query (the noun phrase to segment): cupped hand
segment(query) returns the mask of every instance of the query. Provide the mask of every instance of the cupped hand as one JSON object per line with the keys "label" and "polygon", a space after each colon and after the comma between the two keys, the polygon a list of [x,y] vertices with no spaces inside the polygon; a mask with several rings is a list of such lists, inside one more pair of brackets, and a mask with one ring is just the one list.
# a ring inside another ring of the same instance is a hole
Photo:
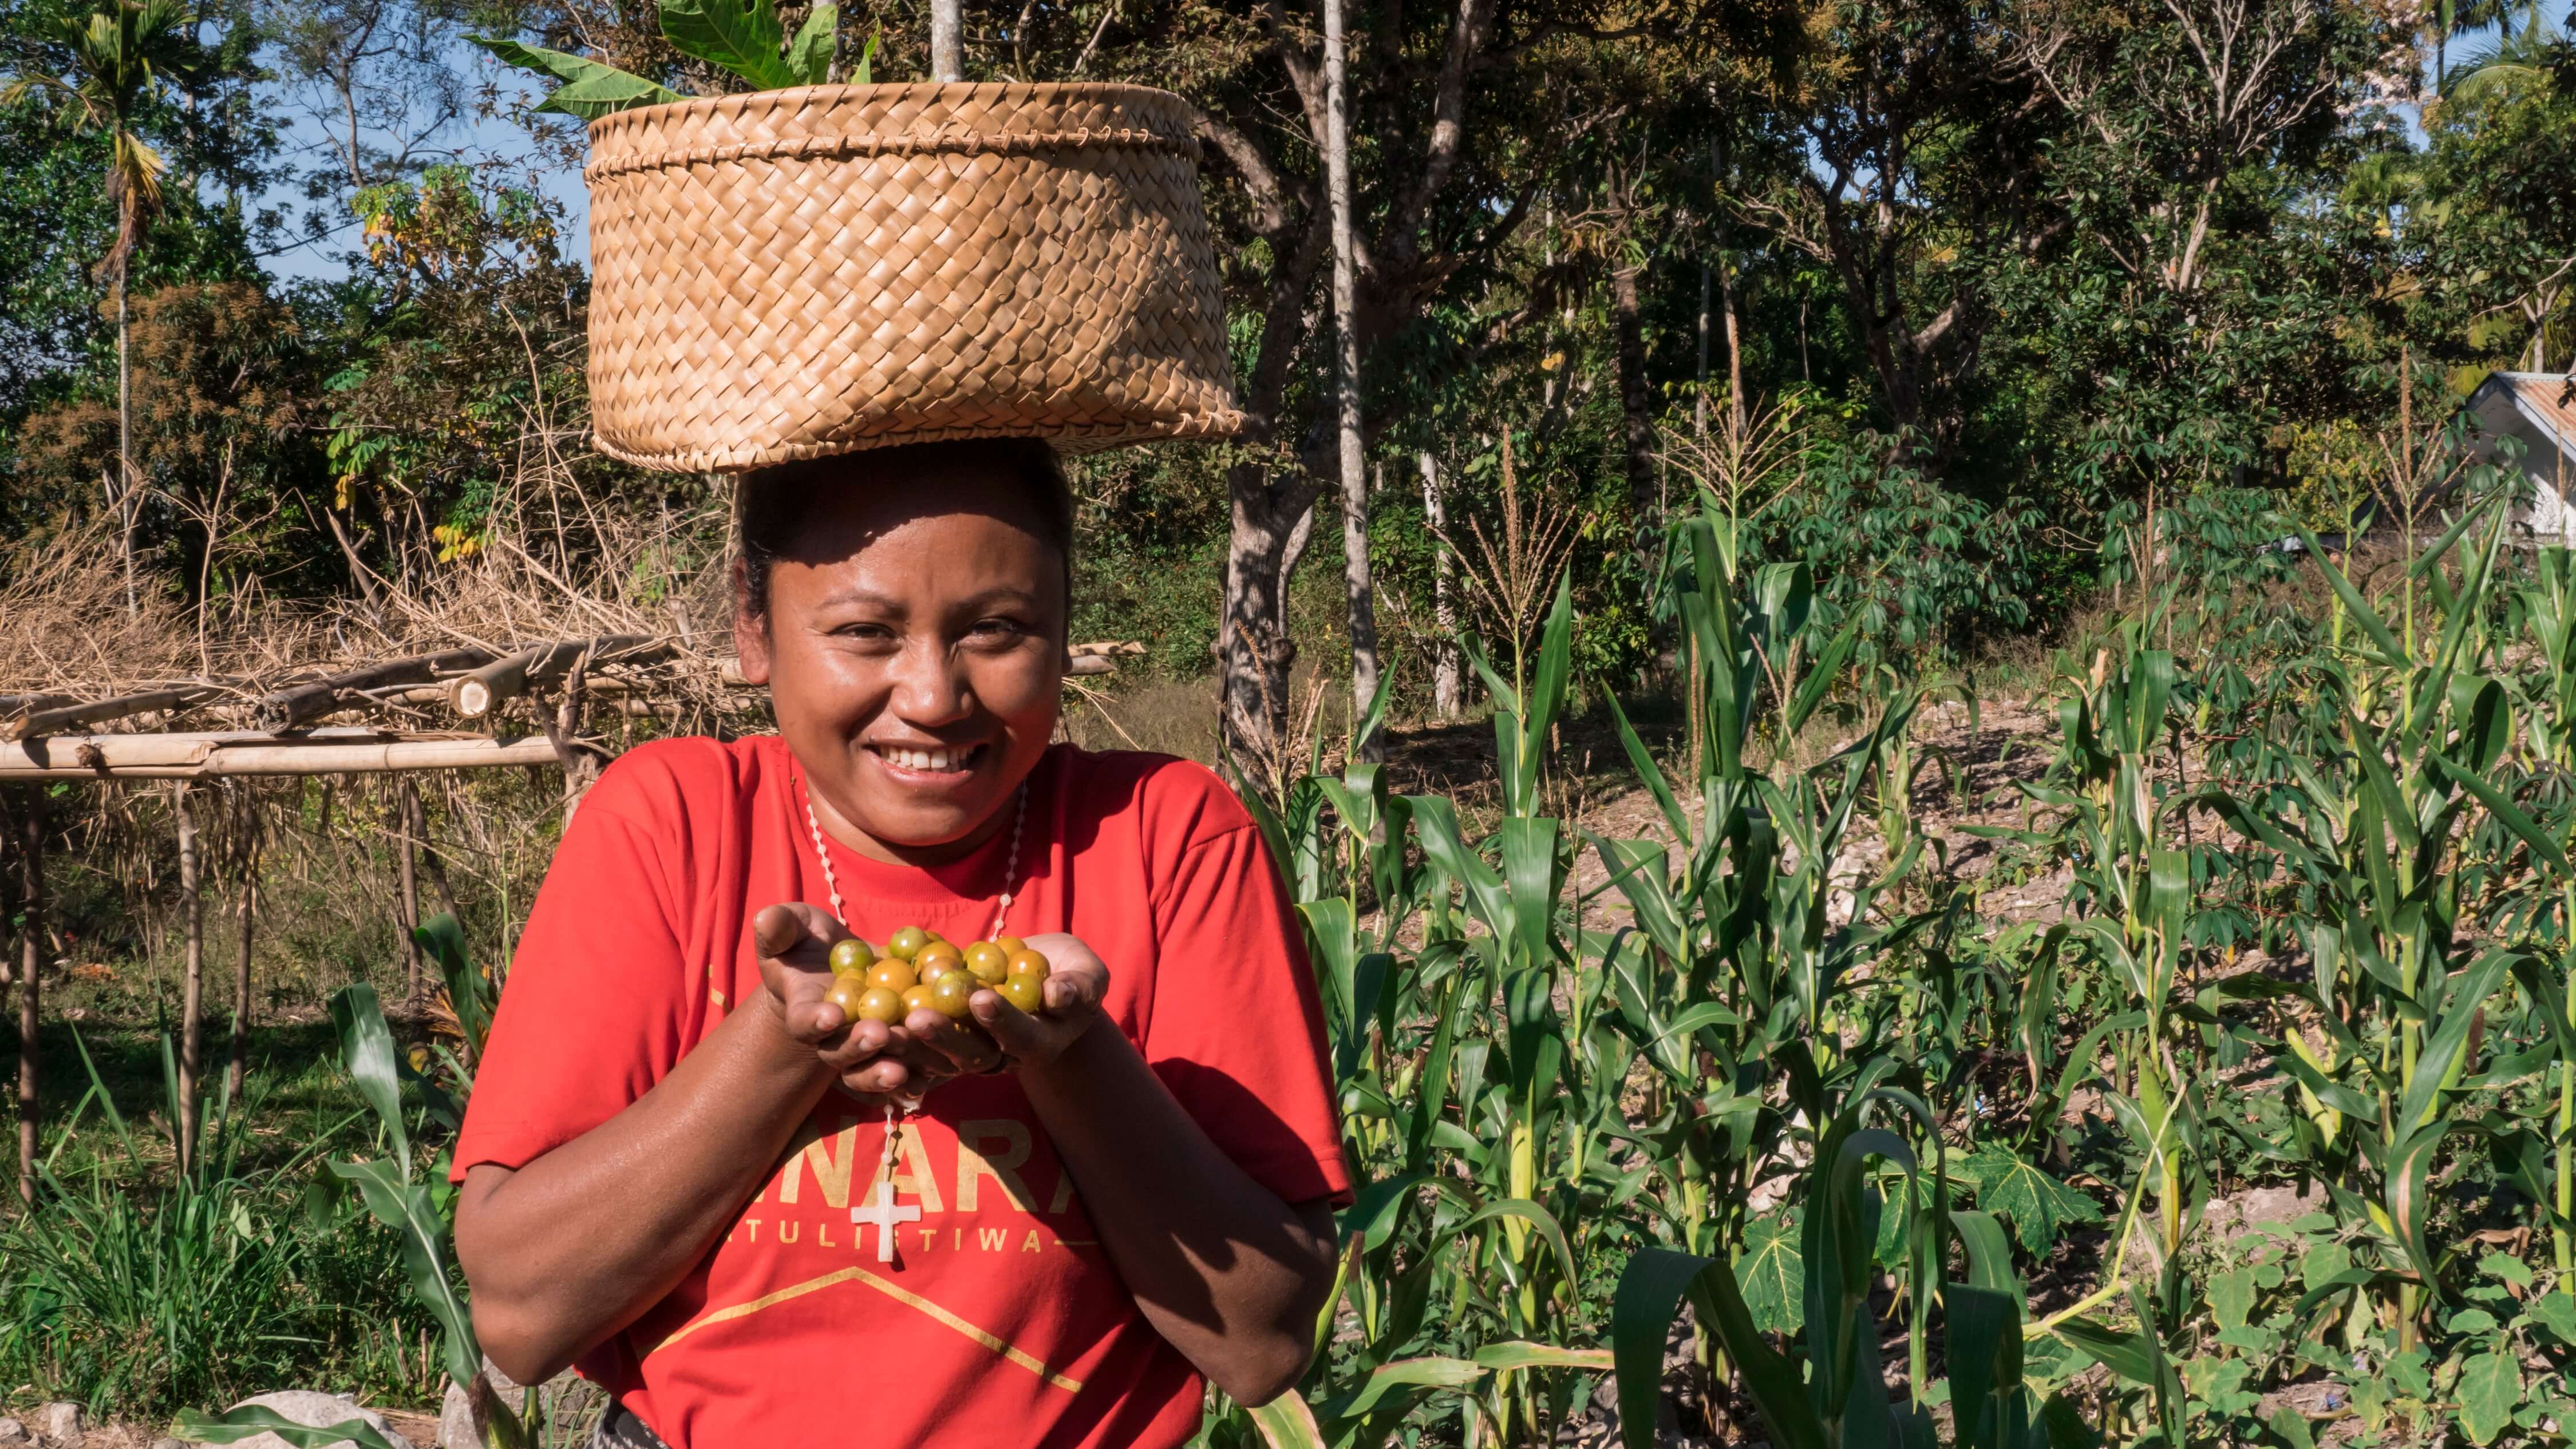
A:
{"label": "cupped hand", "polygon": [[819,1060],[849,1090],[873,1101],[918,1094],[928,1089],[926,1079],[946,1059],[924,1051],[907,1026],[850,1020],[839,1007],[824,998],[834,982],[828,959],[832,946],[852,934],[827,912],[808,903],[769,906],[754,916],[753,935],[767,1000],[789,1038],[813,1050]]}
{"label": "cupped hand", "polygon": [[947,1023],[961,1034],[986,1039],[984,1063],[972,1070],[991,1070],[996,1052],[1010,1067],[1023,1068],[1049,1066],[1100,1020],[1110,974],[1105,964],[1083,941],[1069,934],[1045,934],[1026,937],[1026,945],[1047,957],[1053,969],[1044,982],[1042,1012],[1025,1013],[993,989],[978,990],[970,999],[969,1008],[982,1033],[964,1033],[961,1023]]}

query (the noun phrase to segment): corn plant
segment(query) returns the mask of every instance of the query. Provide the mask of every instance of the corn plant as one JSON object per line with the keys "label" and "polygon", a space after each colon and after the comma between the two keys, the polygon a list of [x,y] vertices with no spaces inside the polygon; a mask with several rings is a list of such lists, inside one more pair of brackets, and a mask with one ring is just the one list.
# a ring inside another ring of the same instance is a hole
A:
{"label": "corn plant", "polygon": [[[518,1449],[535,1441],[536,1391],[530,1388],[517,1411],[502,1401],[488,1378],[463,1284],[450,1265],[454,1191],[446,1180],[447,1154],[442,1150],[422,1169],[403,1089],[407,1080],[421,1103],[420,1120],[455,1132],[462,1124],[461,1105],[434,1080],[411,1067],[399,1054],[372,986],[362,983],[344,988],[329,1001],[343,1073],[377,1125],[380,1154],[364,1160],[327,1162],[313,1181],[306,1205],[307,1216],[328,1220],[352,1194],[375,1220],[396,1235],[414,1295],[440,1325],[443,1363],[451,1380],[465,1389],[485,1449]],[[455,918],[443,914],[415,930],[416,940],[439,964],[468,1052],[479,1054],[496,990],[470,963]],[[263,1409],[242,1409],[223,1415],[183,1414],[173,1433],[200,1442],[235,1442],[267,1431],[314,1449],[351,1438],[370,1449],[395,1449],[357,1422],[304,1430]],[[451,1053],[448,1059],[458,1081],[470,1084],[470,1075]]]}

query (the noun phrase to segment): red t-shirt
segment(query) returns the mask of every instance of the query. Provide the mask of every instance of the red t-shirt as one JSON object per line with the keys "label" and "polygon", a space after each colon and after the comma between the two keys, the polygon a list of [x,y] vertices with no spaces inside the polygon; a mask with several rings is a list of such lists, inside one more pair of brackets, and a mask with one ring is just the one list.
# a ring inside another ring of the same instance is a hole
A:
{"label": "red t-shirt", "polygon": [[[898,1261],[879,1262],[879,1227],[857,1223],[884,1154],[884,1117],[831,1090],[734,1225],[675,1291],[578,1363],[676,1449],[765,1445],[1172,1446],[1191,1438],[1200,1420],[1200,1378],[1144,1319],[1097,1243],[1080,1198],[1013,1076],[943,1084],[905,1125],[894,1187]],[[829,900],[803,812],[801,774],[782,740],[668,740],[632,750],[602,775],[569,825],[520,941],[454,1156],[456,1177],[479,1162],[518,1167],[607,1120],[655,1085],[728,1012],[762,989],[747,923],[769,903]],[[1249,816],[1213,773],[1170,757],[1055,747],[1033,773],[1008,934],[1068,931],[1092,946],[1111,971],[1105,1008],[1193,1118],[1245,1170],[1290,1203],[1347,1194],[1314,984],[1280,879]],[[884,865],[827,843],[852,927],[874,941],[916,923],[963,943],[989,933],[1008,846],[1008,830],[970,856],[932,871]]]}

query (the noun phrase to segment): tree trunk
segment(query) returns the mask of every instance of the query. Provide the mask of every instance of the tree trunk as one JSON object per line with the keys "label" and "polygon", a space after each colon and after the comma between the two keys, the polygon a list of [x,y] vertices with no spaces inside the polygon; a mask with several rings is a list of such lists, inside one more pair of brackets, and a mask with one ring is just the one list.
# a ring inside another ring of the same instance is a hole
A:
{"label": "tree trunk", "polygon": [[1451,590],[1452,558],[1446,541],[1447,517],[1438,481],[1437,463],[1427,448],[1417,453],[1427,520],[1439,544],[1434,561],[1435,642],[1433,648],[1433,688],[1435,713],[1442,719],[1454,718],[1460,707],[1460,660],[1458,650],[1458,630]]}
{"label": "tree trunk", "polygon": [[962,81],[962,0],[931,0],[931,60],[932,80],[942,82]]}
{"label": "tree trunk", "polygon": [[1255,778],[1271,788],[1286,765],[1290,680],[1297,649],[1286,627],[1288,584],[1311,524],[1316,485],[1301,471],[1284,480],[1274,480],[1260,463],[1237,464],[1230,478],[1231,511],[1225,596],[1219,643],[1221,665],[1221,739],[1225,749],[1249,762]]}
{"label": "tree trunk", "polygon": [[[1712,213],[1716,256],[1715,267],[1728,364],[1730,434],[1740,445],[1747,420],[1741,340],[1732,278],[1731,225],[1722,197]],[[1712,162],[1718,185],[1723,186],[1731,171],[1724,132],[1712,141]],[[1705,371],[1706,294],[1703,290],[1703,375]]]}
{"label": "tree trunk", "polygon": [[1704,440],[1707,432],[1707,389],[1709,380],[1712,302],[1712,266],[1705,261],[1701,264],[1697,328],[1696,385],[1694,412],[1694,435]]}
{"label": "tree trunk", "polygon": [[401,809],[399,871],[400,893],[400,916],[406,972],[406,1002],[417,1003],[422,999],[422,954],[414,933],[421,923],[416,864],[422,809],[415,783],[407,778],[400,786]]}
{"label": "tree trunk", "polygon": [[1625,470],[1636,535],[1641,542],[1656,525],[1653,423],[1638,288],[1640,267],[1622,264],[1611,272],[1617,362],[1622,399]]}
{"label": "tree trunk", "polygon": [[178,839],[178,860],[184,931],[184,971],[181,1034],[178,1073],[179,1116],[177,1153],[179,1170],[185,1176],[195,1162],[200,1111],[198,1095],[202,1045],[203,901],[199,837],[190,806],[191,785],[182,780],[174,783],[173,797]]}
{"label": "tree trunk", "polygon": [[[1345,0],[1323,0],[1327,135],[1325,141],[1331,221],[1332,295],[1337,345],[1336,384],[1339,477],[1341,486],[1354,728],[1377,691],[1379,667],[1368,534],[1368,492],[1363,448],[1347,108]],[[1361,760],[1382,759],[1381,742],[1373,736],[1353,742]]]}
{"label": "tree trunk", "polygon": [[41,786],[24,790],[15,813],[18,839],[16,853],[20,876],[21,934],[18,985],[19,1064],[18,1068],[19,1190],[22,1201],[33,1204],[40,1102],[39,1026],[42,958],[47,911],[43,857],[45,829],[45,794]]}

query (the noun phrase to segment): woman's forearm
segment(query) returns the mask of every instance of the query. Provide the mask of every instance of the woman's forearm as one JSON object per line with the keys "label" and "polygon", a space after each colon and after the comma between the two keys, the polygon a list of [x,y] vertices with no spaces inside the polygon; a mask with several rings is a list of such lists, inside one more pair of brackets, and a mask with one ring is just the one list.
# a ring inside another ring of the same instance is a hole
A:
{"label": "woman's forearm", "polygon": [[476,1333],[493,1361],[520,1383],[540,1382],[627,1324],[679,1283],[726,1230],[832,1079],[811,1046],[790,1038],[764,992],[723,1021],[660,1082],[617,1116],[515,1171],[489,1164],[470,1169],[457,1207],[457,1255],[472,1287]]}
{"label": "woman's forearm", "polygon": [[1175,1100],[1130,1042],[1104,1018],[1054,1061],[1022,1069],[1023,1086],[1075,1182],[1105,1250],[1150,1323],[1214,1383],[1239,1401],[1258,1405],[1294,1384],[1311,1356],[1316,1320],[1332,1284],[1333,1248],[1330,1212],[1323,1203],[1291,1206],[1225,1156]]}

